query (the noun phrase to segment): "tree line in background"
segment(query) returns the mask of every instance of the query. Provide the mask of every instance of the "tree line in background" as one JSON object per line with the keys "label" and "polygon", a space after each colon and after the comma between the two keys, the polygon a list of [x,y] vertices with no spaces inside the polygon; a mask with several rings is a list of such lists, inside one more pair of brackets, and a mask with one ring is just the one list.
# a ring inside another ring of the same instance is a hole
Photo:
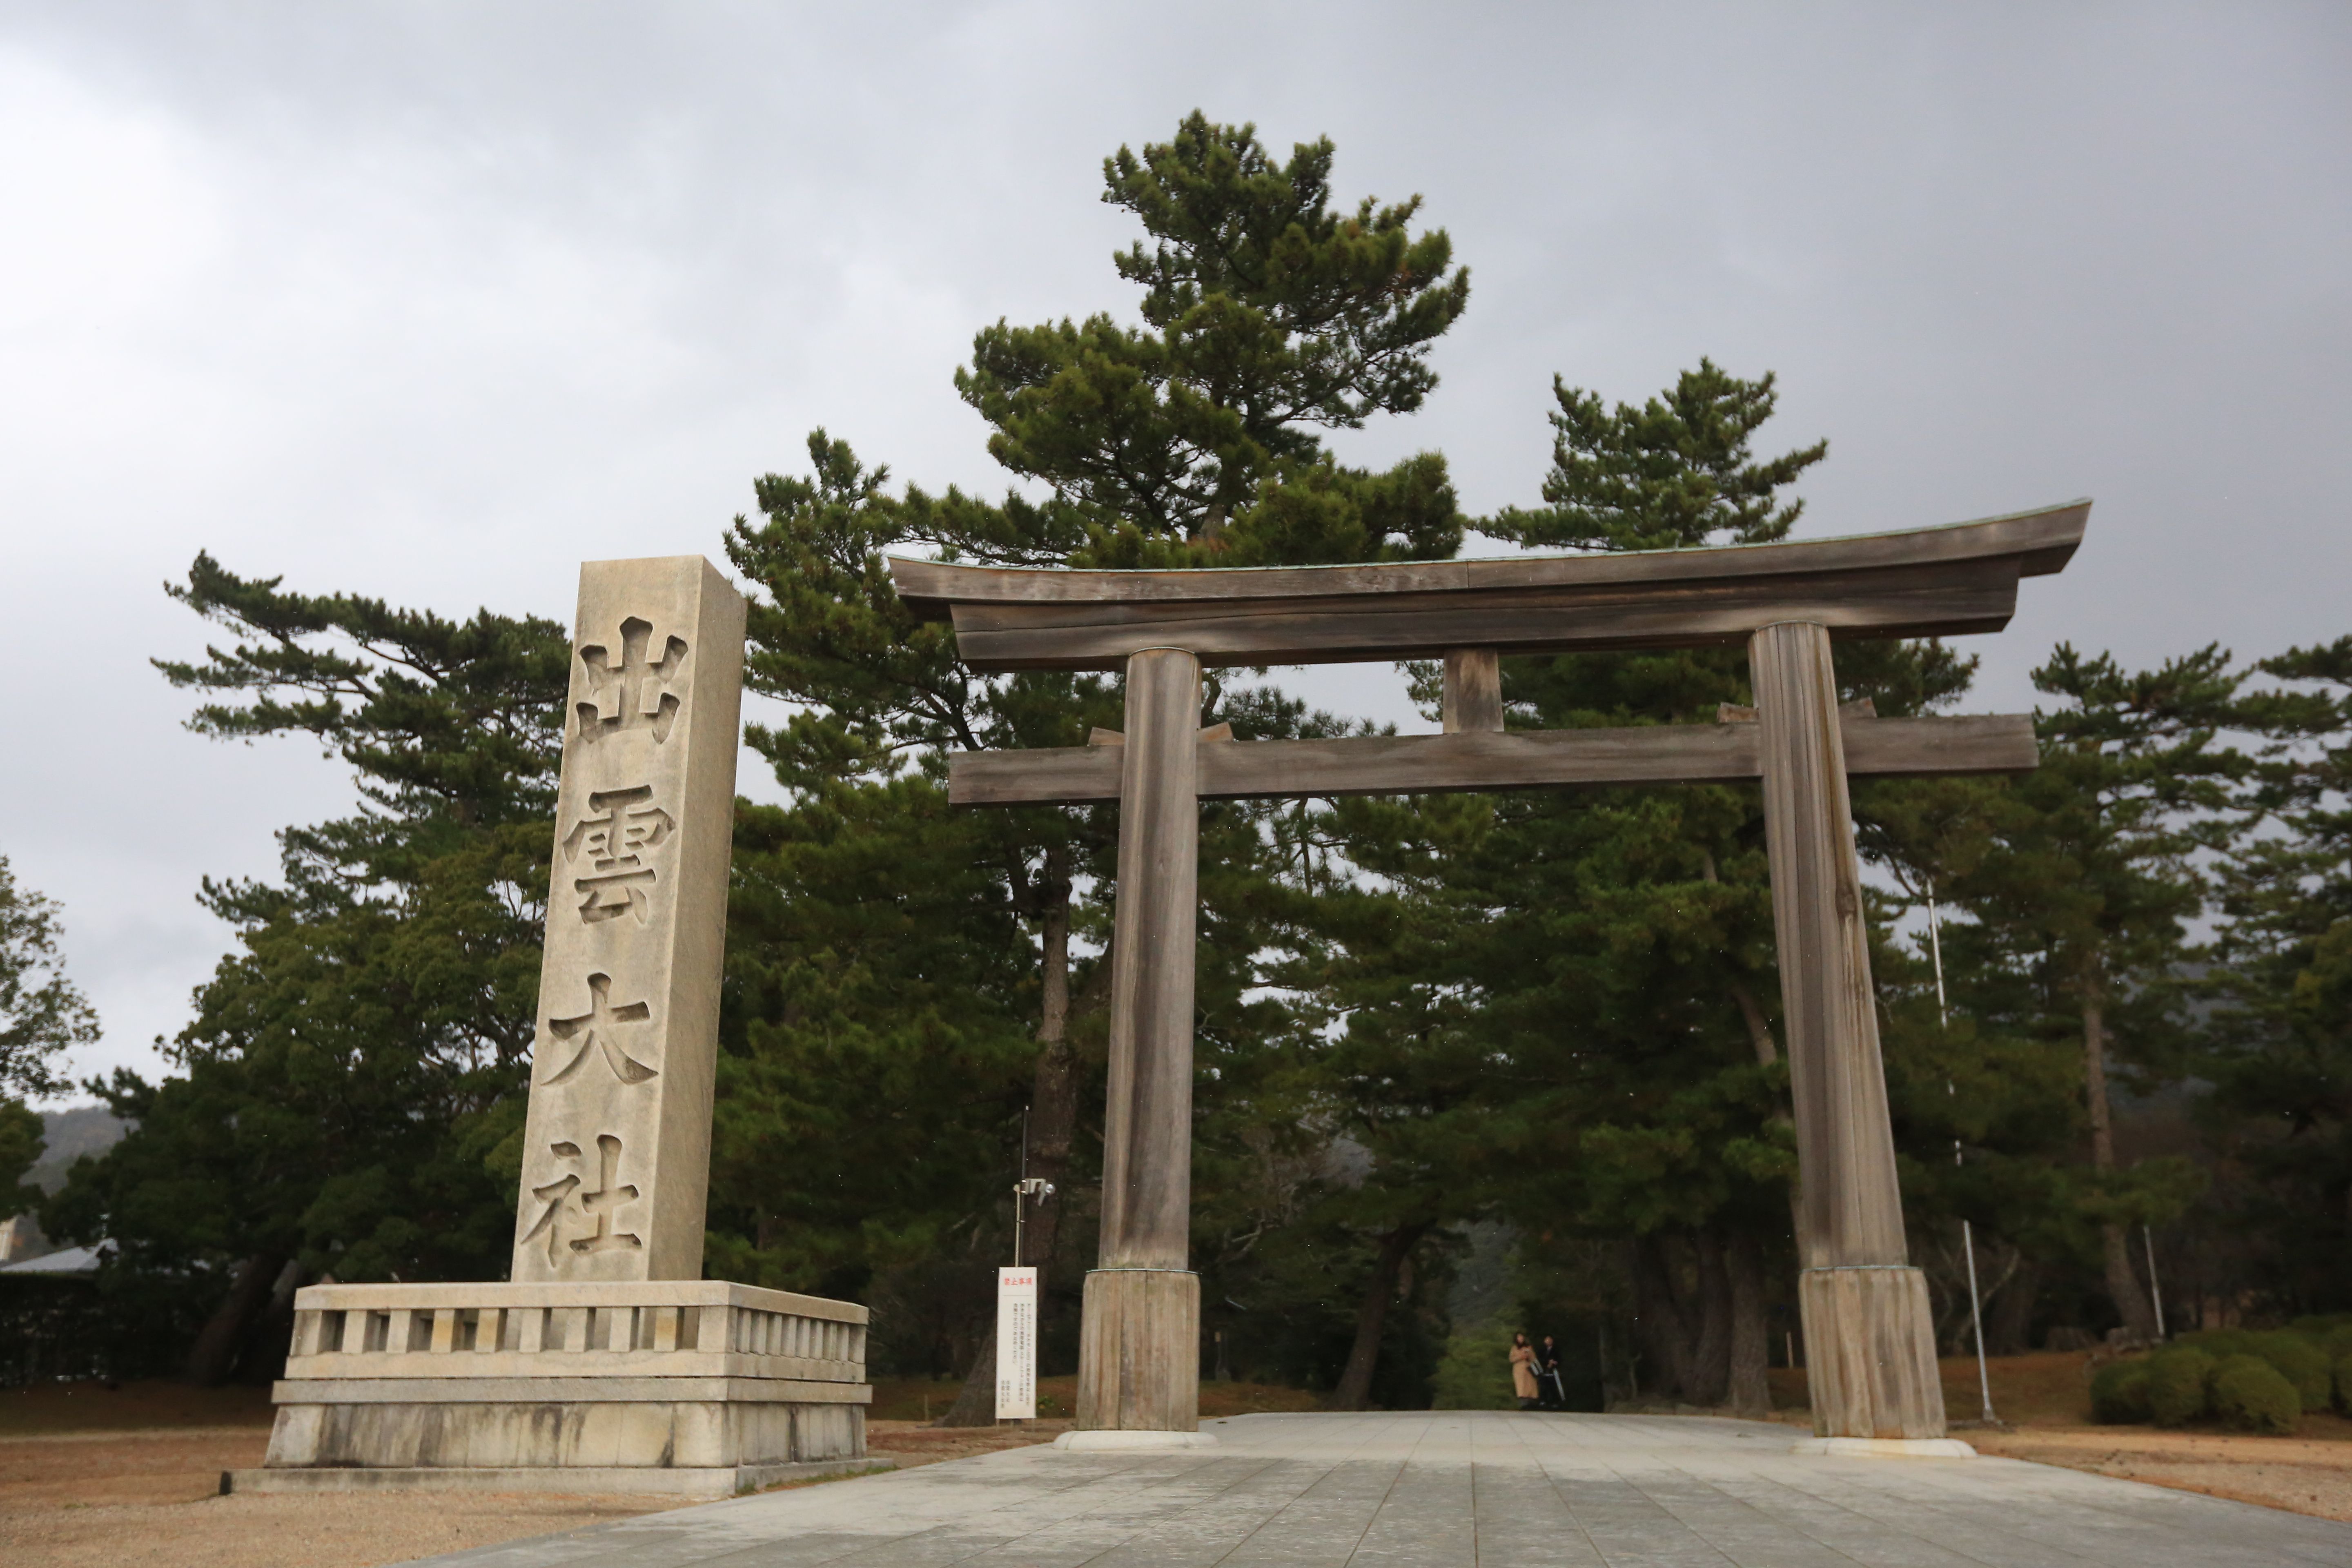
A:
{"label": "tree line in background", "polygon": [[[985,1419],[993,1267],[1005,1258],[1024,1114],[1029,1170],[1060,1190],[1030,1217],[1030,1257],[1045,1263],[1047,1370],[1075,1364],[1077,1289],[1094,1242],[1117,812],[1110,806],[950,811],[944,769],[956,750],[1070,745],[1121,721],[1116,678],[1049,672],[980,678],[896,598],[880,557],[892,550],[1020,565],[1222,566],[1445,558],[1474,531],[1523,547],[1614,551],[1768,542],[1799,521],[1790,490],[1827,446],[1756,456],[1776,389],[1704,362],[1641,405],[1556,384],[1554,458],[1536,506],[1465,517],[1436,452],[1372,469],[1342,462],[1328,435],[1417,409],[1437,384],[1430,352],[1469,303],[1468,275],[1412,201],[1333,207],[1328,141],[1275,159],[1251,132],[1192,116],[1170,141],[1105,161],[1106,193],[1149,237],[1114,258],[1140,317],[983,328],[955,383],[1019,486],[998,499],[907,486],[819,430],[804,473],[761,478],[723,545],[753,597],[747,681],[790,713],[747,733],[789,804],[738,803],[706,1269],[711,1276],[869,1301],[877,1371],[966,1379],[957,1418]],[[1587,1392],[1755,1410],[1795,1321],[1790,1186],[1795,1173],[1759,791],[1708,786],[1202,805],[1193,1236],[1211,1370],[1321,1389],[1340,1408],[1465,1398],[1494,1331],[1522,1324],[1559,1333]],[[2154,1337],[2158,1282],[2168,1327],[2252,1325],[2352,1306],[2352,638],[2242,666],[2210,647],[2140,672],[2062,645],[2036,672],[2042,766],[2023,779],[1857,783],[1887,1073],[1912,1244],[1952,1352],[1969,1324],[1960,1223],[1970,1222],[1996,1353],[2069,1331]],[[510,1242],[569,653],[560,623],[485,611],[459,622],[352,595],[304,595],[200,556],[173,594],[232,640],[161,672],[197,699],[193,728],[225,740],[303,735],[343,760],[361,791],[352,816],[282,832],[279,877],[201,889],[237,934],[153,1083],[126,1071],[89,1087],[135,1129],[40,1205],[52,1235],[115,1243],[100,1291],[190,1304],[182,1363],[200,1380],[268,1373],[298,1280],[502,1277]],[[1707,722],[1750,695],[1738,650],[1505,658],[1503,694],[1515,728]],[[51,1092],[59,1053],[95,1029],[54,965],[54,913],[1,877],[0,1089]],[[1840,692],[1892,717],[1948,707],[1967,692],[1975,661],[1932,642],[1840,644]],[[1210,671],[1202,717],[1246,740],[1363,732],[1253,671]],[[0,1110],[0,1189],[39,1152],[22,1108]],[[1433,709],[1438,672],[1412,668],[1415,696]]]}

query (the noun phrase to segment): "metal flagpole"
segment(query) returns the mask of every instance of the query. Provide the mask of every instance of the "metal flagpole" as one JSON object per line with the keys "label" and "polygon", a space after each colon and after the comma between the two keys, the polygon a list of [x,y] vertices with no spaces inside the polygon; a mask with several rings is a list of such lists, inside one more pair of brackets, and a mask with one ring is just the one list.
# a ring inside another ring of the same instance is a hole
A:
{"label": "metal flagpole", "polygon": [[[1982,1418],[1988,1425],[1997,1420],[1992,1402],[1981,1319],[1981,1306],[1970,1221],[1963,1218],[1963,1237],[1971,1303],[1971,1315],[1976,1353],[1979,1363]],[[1932,879],[1927,888],[1930,927],[1931,952],[1938,1007],[1939,1031],[1948,1028],[1948,1005],[1940,952],[1939,917]],[[1963,1146],[1957,1135],[1954,1142],[1955,1166],[1963,1165]],[[1948,1078],[1948,1096],[1956,1096],[1956,1087]]]}
{"label": "metal flagpole", "polygon": [[1015,1204],[1015,1236],[1013,1249],[1012,1267],[1020,1268],[1024,1218],[1024,1199],[1029,1190],[1026,1169],[1026,1126],[1031,1108],[1024,1105],[1021,1127],[1019,1178],[1014,1189]]}

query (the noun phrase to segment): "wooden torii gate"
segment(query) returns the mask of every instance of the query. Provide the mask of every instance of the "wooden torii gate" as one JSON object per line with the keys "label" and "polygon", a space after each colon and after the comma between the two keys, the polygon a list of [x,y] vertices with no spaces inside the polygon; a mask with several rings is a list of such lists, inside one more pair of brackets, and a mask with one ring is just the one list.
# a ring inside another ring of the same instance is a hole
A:
{"label": "wooden torii gate", "polygon": [[[1800,1294],[1817,1434],[1831,1437],[1941,1438],[1946,1424],[1924,1278],[1907,1260],[1850,813],[1847,776],[2020,772],[2037,762],[2031,720],[2021,716],[1884,719],[1838,707],[1831,641],[1999,631],[2012,616],[2020,577],[2057,573],[2081,542],[2089,501],[1948,527],[1824,541],[1632,553],[1243,570],[1104,571],[997,568],[892,559],[898,592],[919,615],[953,621],[960,658],[974,670],[1125,670],[1126,730],[1116,745],[960,754],[950,761],[950,799],[972,806],[1118,800],[1120,811],[1099,1264],[1085,1279],[1077,1426],[1086,1429],[1190,1432],[1197,1427],[1199,1278],[1188,1269],[1198,800],[1761,780],[1801,1172]],[[1505,731],[1496,669],[1499,654],[1746,645],[1755,721],[1547,731]],[[1201,668],[1437,658],[1445,659],[1444,731],[1433,736],[1235,742],[1200,730]]]}

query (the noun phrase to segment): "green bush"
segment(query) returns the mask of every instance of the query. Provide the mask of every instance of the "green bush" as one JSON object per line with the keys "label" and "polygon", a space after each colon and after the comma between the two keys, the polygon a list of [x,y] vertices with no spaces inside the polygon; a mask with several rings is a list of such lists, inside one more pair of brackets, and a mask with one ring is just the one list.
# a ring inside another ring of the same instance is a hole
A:
{"label": "green bush", "polygon": [[2145,1396],[2153,1422],[2169,1427],[2185,1425],[2204,1416],[2210,1410],[2209,1381],[2217,1364],[2211,1356],[2194,1347],[2178,1347],[2157,1353],[2147,1362]]}
{"label": "green bush", "polygon": [[2331,1329],[2321,1337],[2320,1343],[2333,1363],[2352,1355],[2352,1324]]}
{"label": "green bush", "polygon": [[2316,1342],[2297,1331],[2280,1331],[2256,1335],[2251,1352],[2276,1370],[2294,1388],[2301,1410],[2314,1410],[2326,1407],[2331,1402],[2333,1388],[2333,1367],[2331,1359]]}
{"label": "green bush", "polygon": [[2253,1353],[2254,1334],[2242,1330],[2215,1330],[2189,1332],[2176,1337],[2173,1344],[2196,1349],[2218,1362],[2234,1355]]}
{"label": "green bush", "polygon": [[2352,1413],[2352,1353],[2345,1353],[2338,1356],[2334,1364],[2334,1389],[2336,1405],[2348,1413]]}
{"label": "green bush", "polygon": [[2148,1399],[2148,1362],[2142,1360],[2112,1362],[2102,1367],[2092,1378],[2091,1394],[2094,1420],[2105,1425],[2137,1424],[2147,1422],[2151,1415]]}
{"label": "green bush", "polygon": [[2240,1355],[2228,1358],[2215,1369],[2212,1383],[2214,1409],[2227,1425],[2242,1430],[2273,1434],[2293,1432],[2301,1416],[2301,1405],[2294,1386],[2274,1366],[2254,1355]]}

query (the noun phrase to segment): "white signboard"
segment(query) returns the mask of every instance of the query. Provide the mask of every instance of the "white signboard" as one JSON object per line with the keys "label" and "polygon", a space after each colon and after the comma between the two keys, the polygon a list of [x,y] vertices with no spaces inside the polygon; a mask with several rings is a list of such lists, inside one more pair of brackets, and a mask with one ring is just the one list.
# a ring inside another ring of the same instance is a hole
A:
{"label": "white signboard", "polygon": [[998,1419],[1034,1419],[1036,1368],[1036,1269],[1033,1268],[1000,1268],[999,1274],[996,1358],[997,1388],[995,1415]]}

